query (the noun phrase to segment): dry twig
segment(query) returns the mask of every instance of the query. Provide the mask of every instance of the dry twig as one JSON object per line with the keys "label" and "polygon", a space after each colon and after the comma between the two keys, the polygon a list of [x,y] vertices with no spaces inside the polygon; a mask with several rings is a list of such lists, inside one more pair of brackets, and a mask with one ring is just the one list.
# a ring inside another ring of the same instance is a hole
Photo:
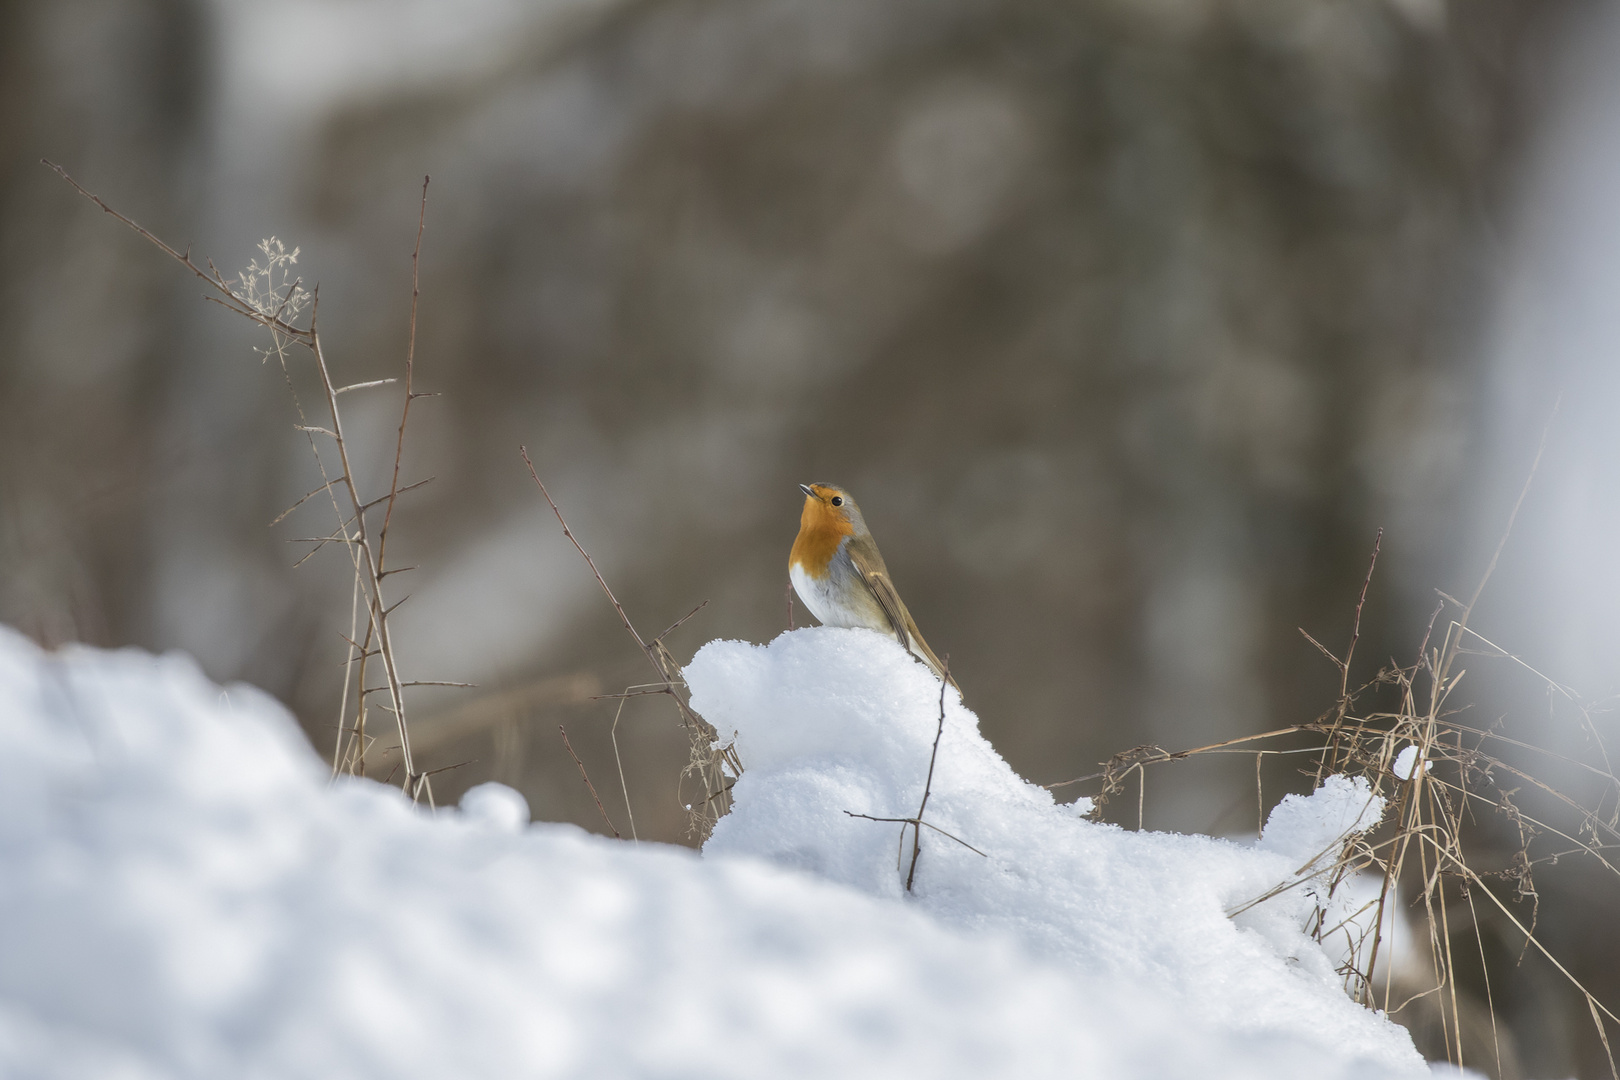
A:
{"label": "dry twig", "polygon": [[691,829],[700,839],[705,839],[714,822],[730,809],[730,787],[743,770],[733,745],[720,746],[717,730],[691,709],[685,695],[685,685],[680,666],[664,644],[664,637],[682,625],[706,605],[706,601],[650,642],[642,638],[590,556],[574,534],[540,478],[524,446],[520,446],[520,453],[535,484],[556,517],[565,535],[585,561],[598,584],[618,615],[622,624],[646,657],[658,678],[651,693],[667,695],[672,699],[688,732],[691,746],[691,760],[682,775],[695,774],[704,785],[705,797],[701,804],[687,804]]}
{"label": "dry twig", "polygon": [[846,816],[882,823],[902,823],[900,838],[902,858],[906,828],[910,827],[914,839],[910,865],[906,878],[905,887],[907,892],[913,891],[920,850],[920,829],[926,827],[982,856],[987,857],[985,853],[962,839],[924,820],[924,815],[931,793],[931,786],[945,718],[945,688],[951,684],[949,676],[949,656],[944,657],[944,669],[941,674],[938,724],[931,752],[924,790],[917,813],[913,816],[903,818],[881,817],[844,810]]}

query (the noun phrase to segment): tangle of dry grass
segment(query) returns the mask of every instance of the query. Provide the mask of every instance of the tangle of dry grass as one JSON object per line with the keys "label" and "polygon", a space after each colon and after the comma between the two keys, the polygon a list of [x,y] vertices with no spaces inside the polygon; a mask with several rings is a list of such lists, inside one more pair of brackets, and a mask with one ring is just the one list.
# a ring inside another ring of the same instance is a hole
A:
{"label": "tangle of dry grass", "polygon": [[[1479,633],[1470,623],[1529,487],[1528,480],[1480,583],[1466,603],[1442,594],[1414,659],[1405,665],[1392,660],[1361,685],[1352,684],[1351,669],[1362,613],[1382,538],[1381,529],[1356,606],[1350,641],[1342,658],[1300,630],[1340,671],[1339,695],[1331,707],[1309,722],[1185,750],[1139,745],[1114,756],[1098,772],[1047,787],[1093,784],[1094,816],[1150,766],[1216,754],[1251,753],[1260,756],[1305,755],[1315,785],[1334,774],[1363,777],[1387,806],[1382,822],[1364,834],[1341,836],[1324,867],[1308,866],[1297,876],[1233,909],[1232,916],[1287,890],[1308,885],[1325,899],[1340,895],[1361,874],[1377,878],[1377,894],[1347,917],[1328,923],[1325,903],[1318,903],[1307,931],[1319,941],[1343,948],[1345,991],[1362,1004],[1397,1016],[1416,1000],[1437,997],[1446,1057],[1462,1066],[1467,1006],[1459,992],[1457,940],[1473,937],[1468,962],[1486,966],[1482,914],[1513,928],[1525,952],[1540,954],[1582,997],[1616,1080],[1620,1080],[1606,1028],[1619,1020],[1536,935],[1540,899],[1534,878],[1535,867],[1578,856],[1620,879],[1620,785],[1594,721],[1592,704]],[[1507,736],[1499,725],[1470,724],[1458,690],[1467,672],[1465,657],[1506,662],[1578,714],[1594,760],[1577,760]],[[1424,972],[1415,991],[1396,986],[1387,938],[1398,903],[1421,912],[1419,932],[1427,943]],[[1500,818],[1517,841],[1506,863],[1473,838],[1484,814]],[[1574,795],[1533,772],[1525,757],[1534,756],[1587,782],[1586,790]],[[1486,969],[1485,994],[1498,1075],[1502,1070],[1502,1051]]]}

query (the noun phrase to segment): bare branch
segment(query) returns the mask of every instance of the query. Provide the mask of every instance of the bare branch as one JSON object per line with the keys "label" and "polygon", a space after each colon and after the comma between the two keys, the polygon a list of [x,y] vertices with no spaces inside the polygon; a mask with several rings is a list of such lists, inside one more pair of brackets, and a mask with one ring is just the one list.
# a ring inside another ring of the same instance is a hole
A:
{"label": "bare branch", "polygon": [[316,495],[329,490],[336,484],[346,478],[340,477],[325,483],[303,496],[269,523],[270,527],[277,525],[305,502]]}
{"label": "bare branch", "polygon": [[698,605],[690,612],[678,620],[660,634],[655,640],[661,641],[674,631],[684,624],[705,608],[710,601],[706,599]]}
{"label": "bare branch", "polygon": [[405,396],[398,430],[392,476],[385,514],[378,541],[378,570],[384,566],[388,532],[397,497],[400,492],[399,481],[404,438],[411,403],[416,395],[413,393],[414,355],[419,294],[419,261],[422,236],[425,229],[425,215],[429,177],[424,176],[421,199],[418,230],[412,256],[412,288],[407,352],[405,370]]}
{"label": "bare branch", "polygon": [[1350,665],[1360,634],[1361,616],[1381,547],[1383,528],[1379,527],[1375,536],[1375,541],[1368,568],[1354,614],[1352,635],[1342,667],[1340,692],[1341,700],[1345,700],[1348,690],[1348,681]]}
{"label": "bare branch", "polygon": [[649,662],[671,693],[685,722],[712,741],[718,737],[713,726],[693,712],[677,692],[674,674],[670,669],[666,654],[660,656],[661,640],[656,638],[651,646],[642,638],[629,619],[627,614],[596,566],[592,558],[575,537],[557,505],[540,479],[525,447],[520,446],[520,453],[534,481],[559,522],[565,535],[585,560],[599,585],[619,616],[623,625],[647,657]]}
{"label": "bare branch", "polygon": [[382,496],[362,505],[362,510],[369,510],[385,502],[389,502],[397,496],[422,487],[434,481],[437,476],[430,476],[422,480],[391,491],[388,495]]}
{"label": "bare branch", "polygon": [[941,676],[941,685],[939,701],[939,714],[936,735],[931,752],[925,787],[913,827],[913,848],[911,862],[906,881],[906,888],[908,892],[912,891],[920,849],[920,827],[931,792],[931,785],[945,718],[945,705],[946,687],[950,683],[949,670],[949,653],[944,657],[944,666]]}

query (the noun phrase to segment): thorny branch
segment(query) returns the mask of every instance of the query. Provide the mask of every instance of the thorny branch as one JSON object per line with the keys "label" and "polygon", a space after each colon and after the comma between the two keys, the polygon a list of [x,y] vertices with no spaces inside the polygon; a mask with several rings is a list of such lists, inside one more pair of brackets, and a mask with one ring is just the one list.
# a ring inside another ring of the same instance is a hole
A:
{"label": "thorny branch", "polygon": [[[382,585],[387,530],[395,499],[402,490],[398,485],[400,449],[396,448],[394,480],[383,525],[374,540],[365,512],[374,505],[360,497],[337,398],[341,393],[392,382],[388,379],[339,387],[332,377],[318,329],[319,289],[310,290],[310,324],[304,328],[292,321],[303,292],[300,280],[288,282],[273,304],[251,292],[247,281],[239,292],[208,259],[206,270],[192,260],[190,253],[177,250],[79,184],[60,166],[47,160],[42,162],[83,196],[191,272],[213,292],[206,298],[271,331],[278,356],[284,340],[302,345],[314,358],[326,405],[326,425],[298,424],[309,435],[319,433],[333,439],[342,471],[288,509],[288,513],[314,495],[341,486],[353,513],[334,534],[316,542],[341,542],[351,546],[356,570],[356,608],[363,594],[368,624],[363,642],[357,643],[348,635],[358,666],[358,687],[365,688],[365,666],[371,657],[381,658],[390,702],[386,709],[395,716],[405,788],[413,798],[432,797],[429,773],[419,772],[412,757],[401,678],[395,656],[388,616],[394,608],[385,602]],[[417,269],[425,214],[427,182],[425,178],[416,248],[413,254],[413,291],[406,377],[407,391],[400,429],[400,448],[410,401],[417,396],[412,387],[417,303]],[[362,768],[368,738],[365,731],[365,699],[369,691],[361,691],[356,725],[350,729],[339,712],[339,751],[334,757],[335,766],[342,758],[342,739],[348,733]]]}

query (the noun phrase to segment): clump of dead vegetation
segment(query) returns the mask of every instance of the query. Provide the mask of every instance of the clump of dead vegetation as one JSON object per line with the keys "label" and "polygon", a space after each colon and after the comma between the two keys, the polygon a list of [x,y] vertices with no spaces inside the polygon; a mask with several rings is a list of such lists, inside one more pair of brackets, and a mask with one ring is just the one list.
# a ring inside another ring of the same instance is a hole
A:
{"label": "clump of dead vegetation", "polygon": [[[405,690],[411,686],[468,686],[449,681],[407,680],[401,675],[389,619],[408,596],[389,602],[394,576],[417,568],[387,563],[389,532],[398,498],[429,483],[432,478],[401,484],[401,463],[412,402],[433,395],[415,390],[414,379],[419,264],[427,201],[426,178],[412,259],[413,274],[409,337],[402,376],[344,384],[335,378],[319,333],[319,288],[307,288],[294,271],[300,249],[289,250],[275,236],[261,242],[258,257],[234,277],[226,277],[209,258],[199,267],[188,251],[177,250],[81,186],[57,164],[44,162],[80,193],[207,284],[206,298],[270,332],[270,345],[258,351],[265,360],[275,359],[281,370],[323,482],[277,516],[271,524],[279,524],[312,500],[330,503],[335,526],[327,533],[297,540],[312,545],[295,566],[329,545],[340,545],[353,565],[351,615],[332,771],[365,775],[369,751],[377,738],[369,723],[375,695],[386,697],[374,706],[392,716],[398,757],[392,772],[412,799],[432,801],[431,771],[419,768],[412,751]],[[361,493],[344,424],[343,396],[403,384],[403,397],[388,491],[369,497]],[[303,351],[313,362],[323,396],[313,421],[297,395],[290,368],[294,348]]]}
{"label": "clump of dead vegetation", "polygon": [[[418,568],[388,563],[388,543],[397,500],[431,482],[433,477],[402,483],[401,464],[413,402],[437,395],[415,389],[415,359],[421,247],[426,221],[428,181],[425,177],[413,251],[408,341],[401,376],[343,384],[334,377],[319,331],[319,287],[307,287],[295,271],[300,251],[273,237],[261,242],[258,257],[234,277],[227,277],[207,258],[202,266],[81,186],[60,165],[44,162],[76,190],[208,285],[207,299],[267,330],[271,344],[258,350],[266,362],[274,358],[284,376],[298,416],[297,428],[307,439],[322,482],[270,522],[280,524],[307,504],[330,504],[334,523],[330,531],[296,540],[312,545],[295,566],[332,544],[346,551],[353,568],[349,629],[332,764],[333,774],[367,775],[370,758],[398,755],[384,782],[396,777],[412,799],[433,803],[431,776],[456,765],[423,769],[413,753],[405,690],[424,686],[468,687],[472,684],[442,680],[406,680],[400,672],[389,619],[409,595],[394,600],[392,577]],[[703,603],[655,638],[642,637],[544,486],[525,447],[518,451],[541,493],[653,670],[655,682],[628,687],[617,699],[654,694],[669,696],[690,739],[690,758],[677,783],[677,795],[688,813],[689,834],[701,842],[730,806],[730,788],[743,769],[733,746],[721,743],[714,728],[691,709],[681,667],[664,643],[667,636],[703,608]],[[399,386],[403,391],[387,492],[361,494],[342,411],[345,395]],[[291,367],[300,349],[311,359],[323,394],[314,420],[308,415],[295,387]],[[390,715],[397,743],[381,746],[370,715],[373,707]],[[610,831],[619,836],[587,775],[585,781]],[[634,838],[634,821],[621,765],[620,778]],[[691,782],[702,790],[689,796],[684,789]]]}
{"label": "clump of dead vegetation", "polygon": [[[1620,879],[1613,852],[1620,843],[1620,786],[1587,700],[1486,637],[1470,623],[1529,488],[1528,480],[1488,566],[1467,602],[1442,594],[1410,662],[1389,661],[1361,683],[1352,678],[1362,610],[1377,565],[1380,529],[1354,611],[1349,641],[1341,657],[1302,629],[1301,633],[1337,670],[1340,684],[1334,704],[1308,722],[1179,752],[1145,744],[1117,754],[1095,774],[1048,786],[1056,789],[1088,784],[1096,818],[1110,801],[1136,794],[1139,828],[1147,767],[1219,754],[1251,754],[1256,759],[1256,800],[1264,813],[1259,764],[1269,755],[1303,759],[1314,787],[1331,775],[1362,777],[1387,806],[1380,824],[1366,832],[1341,836],[1338,851],[1231,911],[1233,916],[1288,889],[1307,887],[1320,898],[1307,931],[1342,960],[1346,993],[1365,1005],[1410,1022],[1409,1010],[1422,1008],[1452,1063],[1504,1076],[1505,1038],[1496,1021],[1486,950],[1486,924],[1511,927],[1521,963],[1531,953],[1552,966],[1583,999],[1615,1079],[1620,1080],[1607,1027],[1619,1019],[1536,934],[1540,903],[1535,870],[1565,859],[1584,858]],[[1577,760],[1507,735],[1502,722],[1480,725],[1460,690],[1470,663],[1507,664],[1577,716],[1585,734],[1589,760]],[[1417,944],[1399,965],[1391,955],[1394,927],[1403,919],[1416,925]],[[1484,972],[1483,1021],[1458,977],[1464,965]],[[1499,845],[1502,833],[1515,838],[1505,862]],[[1556,772],[1564,787],[1545,777]]]}

